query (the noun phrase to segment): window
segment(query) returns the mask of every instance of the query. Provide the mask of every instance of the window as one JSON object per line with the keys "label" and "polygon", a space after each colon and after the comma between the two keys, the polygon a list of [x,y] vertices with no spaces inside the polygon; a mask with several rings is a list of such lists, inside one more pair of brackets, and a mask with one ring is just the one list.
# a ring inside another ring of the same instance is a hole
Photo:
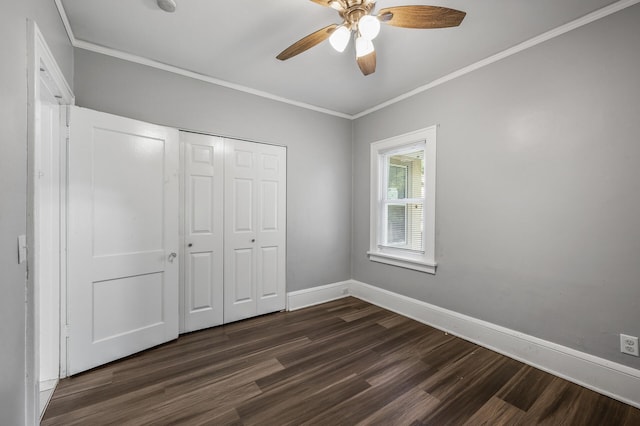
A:
{"label": "window", "polygon": [[371,215],[370,248],[368,253],[370,260],[430,273],[435,273],[435,178],[436,126],[377,142],[371,144]]}

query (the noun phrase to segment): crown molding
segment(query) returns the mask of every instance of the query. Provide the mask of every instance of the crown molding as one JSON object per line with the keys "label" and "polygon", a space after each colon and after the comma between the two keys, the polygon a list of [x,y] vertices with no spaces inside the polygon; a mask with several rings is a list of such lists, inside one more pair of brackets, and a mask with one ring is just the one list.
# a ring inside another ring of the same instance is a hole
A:
{"label": "crown molding", "polygon": [[354,120],[367,115],[391,105],[412,97],[418,94],[496,62],[559,36],[636,4],[639,0],[621,0],[568,23],[539,35],[503,51],[446,75],[429,83],[384,102],[352,116]]}
{"label": "crown molding", "polygon": [[67,15],[61,0],[54,0],[60,16],[64,27],[71,44],[75,47],[77,41],[76,40],[71,27],[70,22]]}
{"label": "crown molding", "polygon": [[239,91],[302,108],[346,119],[352,119],[351,115],[282,97],[274,94],[219,79],[171,65],[160,62],[136,55],[109,48],[81,40],[76,40],[74,47],[94,52],[161,70],[193,79]]}
{"label": "crown molding", "polygon": [[310,110],[342,118],[351,120],[354,116],[340,112],[293,100],[270,93],[230,82],[178,67],[133,54],[110,48],[82,40],[77,39],[74,34],[64,7],[61,0],[54,0],[57,7],[69,39],[73,47],[98,53],[130,62],[139,64],[208,83],[283,103]]}
{"label": "crown molding", "polygon": [[158,69],[201,81],[306,109],[350,120],[355,120],[387,107],[496,62],[542,43],[634,5],[640,2],[640,0],[620,0],[561,26],[544,33],[498,53],[462,68],[426,84],[353,115],[340,112],[293,100],[267,92],[219,79],[133,54],[102,46],[75,38],[67,15],[61,0],[54,0],[60,15],[71,44],[75,47]]}

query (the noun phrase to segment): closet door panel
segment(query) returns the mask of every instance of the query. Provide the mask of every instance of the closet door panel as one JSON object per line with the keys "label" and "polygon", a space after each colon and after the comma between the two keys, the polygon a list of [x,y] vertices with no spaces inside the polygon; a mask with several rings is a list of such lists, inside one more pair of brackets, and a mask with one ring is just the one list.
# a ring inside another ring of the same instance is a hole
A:
{"label": "closet door panel", "polygon": [[257,294],[257,313],[262,314],[285,309],[286,299],[286,148],[268,145],[261,145],[256,147],[257,163],[257,179],[260,187],[259,206],[260,224],[257,235],[259,247]]}
{"label": "closet door panel", "polygon": [[249,178],[235,178],[233,182],[233,204],[234,202],[232,220],[234,233],[239,234],[245,233],[250,234],[253,232],[254,224],[253,213],[254,209],[253,200],[253,180]]}
{"label": "closet door panel", "polygon": [[212,297],[212,289],[210,283],[212,282],[214,274],[214,257],[212,252],[205,252],[201,253],[190,253],[191,272],[190,276],[191,280],[190,283],[191,291],[189,303],[189,308],[190,312],[197,312],[205,310],[213,309],[215,303]]}
{"label": "closet door panel", "polygon": [[185,132],[181,132],[180,137],[184,154],[184,238],[182,270],[182,330],[187,332],[222,324],[223,319],[223,220],[224,142],[221,138]]}
{"label": "closet door panel", "polygon": [[226,140],[225,203],[225,323],[253,316],[284,309],[286,298],[285,290],[286,216],[286,148],[235,140]]}
{"label": "closet door panel", "polygon": [[262,247],[260,253],[260,274],[261,290],[260,298],[262,299],[270,297],[278,297],[278,267],[279,247]]}
{"label": "closet door panel", "polygon": [[234,285],[232,289],[233,294],[229,296],[233,299],[234,304],[241,304],[252,303],[254,299],[254,280],[253,265],[254,263],[253,248],[246,248],[244,249],[238,249],[234,250],[234,258],[233,260],[234,268],[233,272],[234,276]]}

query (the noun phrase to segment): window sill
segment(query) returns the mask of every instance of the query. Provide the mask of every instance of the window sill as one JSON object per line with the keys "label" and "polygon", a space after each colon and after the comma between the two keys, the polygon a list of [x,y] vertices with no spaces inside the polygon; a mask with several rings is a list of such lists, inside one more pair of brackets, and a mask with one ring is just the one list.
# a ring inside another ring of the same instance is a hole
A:
{"label": "window sill", "polygon": [[435,274],[437,263],[405,257],[379,252],[368,251],[367,253],[370,261],[382,263],[414,270],[431,274]]}

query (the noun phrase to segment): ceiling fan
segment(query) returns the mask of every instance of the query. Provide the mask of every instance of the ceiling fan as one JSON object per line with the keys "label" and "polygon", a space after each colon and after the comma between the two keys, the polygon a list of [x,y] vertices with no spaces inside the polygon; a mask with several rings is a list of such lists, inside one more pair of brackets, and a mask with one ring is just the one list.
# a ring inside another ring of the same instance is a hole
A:
{"label": "ceiling fan", "polygon": [[398,6],[381,9],[376,14],[372,14],[377,0],[310,0],[315,3],[335,9],[343,20],[342,24],[332,24],[304,37],[281,52],[276,58],[284,61],[305,51],[329,38],[331,44],[336,51],[343,52],[348,44],[353,32],[355,40],[356,59],[359,67],[364,75],[372,74],[376,68],[376,54],[372,41],[379,34],[381,22],[393,26],[407,28],[428,29],[454,27],[460,25],[467,13],[446,7],[414,5],[410,6]]}

